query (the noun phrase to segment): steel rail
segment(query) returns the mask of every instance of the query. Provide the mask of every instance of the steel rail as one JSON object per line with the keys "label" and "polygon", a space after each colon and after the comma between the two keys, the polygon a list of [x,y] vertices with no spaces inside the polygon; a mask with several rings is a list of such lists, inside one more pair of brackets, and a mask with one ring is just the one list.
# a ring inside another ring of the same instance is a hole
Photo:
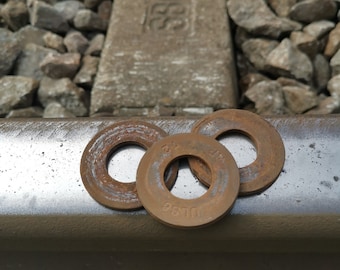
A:
{"label": "steel rail", "polygon": [[[230,214],[214,225],[205,228],[192,230],[181,230],[168,227],[157,222],[143,210],[126,212],[112,210],[104,207],[92,199],[85,189],[81,180],[79,167],[82,152],[89,141],[98,131],[124,118],[92,118],[72,120],[0,120],[0,250],[5,251],[17,250],[130,251],[207,252],[211,251],[254,252],[340,252],[340,117],[336,115],[324,117],[272,117],[266,118],[279,132],[283,140],[286,152],[285,167],[276,182],[267,190],[257,195],[239,198]],[[189,132],[197,118],[144,118],[142,119],[157,125],[171,134]],[[237,147],[236,154],[242,158],[248,154],[241,146],[241,141],[235,137],[233,143]],[[197,187],[192,185],[192,191],[198,195]]]}

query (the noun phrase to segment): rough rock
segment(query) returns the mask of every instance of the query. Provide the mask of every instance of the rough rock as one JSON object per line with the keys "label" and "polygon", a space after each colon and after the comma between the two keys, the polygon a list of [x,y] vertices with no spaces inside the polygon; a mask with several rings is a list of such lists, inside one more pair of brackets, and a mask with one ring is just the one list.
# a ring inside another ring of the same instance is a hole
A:
{"label": "rough rock", "polygon": [[299,30],[303,27],[298,23],[285,18],[280,18],[275,15],[266,4],[264,0],[229,0],[227,3],[229,14],[235,23],[239,26],[243,27],[248,31],[254,34],[262,35],[267,36],[274,38],[278,38],[284,33],[290,32],[295,30]]}
{"label": "rough rock", "polygon": [[25,3],[23,1],[17,0],[11,0],[13,1],[8,1],[1,9],[1,16],[5,22],[9,27],[11,30],[16,31],[27,24],[29,19],[28,10]]}
{"label": "rough rock", "polygon": [[282,89],[284,94],[285,100],[288,108],[293,112],[297,114],[300,114],[314,107],[318,104],[318,100],[315,92],[307,90],[306,88],[294,86],[284,86]]}
{"label": "rough rock", "polygon": [[331,58],[330,63],[331,68],[332,72],[332,76],[334,76],[340,74],[340,48],[335,55]]}
{"label": "rough rock", "polygon": [[279,43],[279,42],[272,40],[265,39],[259,38],[255,38],[253,39],[249,39],[242,44],[242,49],[245,55],[248,59],[255,67],[257,69],[260,71],[265,69],[266,61],[267,57],[271,51],[277,47]]}
{"label": "rough rock", "polygon": [[245,56],[246,55],[236,52],[236,62],[238,73],[240,77],[246,76],[249,73],[256,73],[257,71],[255,68],[249,61]]}
{"label": "rough rock", "polygon": [[73,78],[75,75],[80,65],[80,59],[81,57],[79,53],[70,53],[60,54],[50,53],[44,58],[40,64],[41,69],[48,77],[56,79],[65,77],[69,78]]}
{"label": "rough rock", "polygon": [[86,51],[85,50],[85,55],[98,56],[102,55],[101,54],[102,49],[104,44],[105,36],[102,34],[97,34],[92,38]]}
{"label": "rough rock", "polygon": [[285,77],[279,77],[276,81],[283,87],[293,87],[302,88],[306,90],[307,91],[312,91],[316,93],[317,93],[316,89],[314,88],[310,85],[308,85],[294,79],[289,78]]}
{"label": "rough rock", "polygon": [[13,33],[5,29],[1,28],[0,29],[0,77],[8,74],[11,70],[14,64],[14,63],[21,51],[21,47],[18,41]]}
{"label": "rough rock", "polygon": [[74,79],[74,82],[78,85],[89,88],[93,86],[94,80],[97,72],[99,61],[100,58],[87,55],[88,56],[84,56],[82,60],[82,64],[81,68],[77,74]]}
{"label": "rough rock", "polygon": [[242,94],[247,90],[256,84],[261,81],[269,80],[268,78],[263,75],[259,73],[249,73],[244,76],[240,78],[239,83],[239,90],[240,90]]}
{"label": "rough rock", "polygon": [[335,75],[337,76],[332,77],[329,81],[327,85],[327,88],[329,92],[333,97],[337,97],[340,98],[340,75]]}
{"label": "rough rock", "polygon": [[289,86],[303,88],[309,91],[311,91],[313,90],[310,85],[307,85],[298,81],[294,79],[292,79],[285,77],[280,77],[276,80],[282,87]]}
{"label": "rough rock", "polygon": [[290,36],[290,39],[293,44],[302,52],[306,54],[307,54],[312,60],[318,51],[319,47],[319,45],[317,39],[313,36],[307,33],[300,31],[293,31]]}
{"label": "rough rock", "polygon": [[67,50],[68,52],[84,54],[89,45],[89,41],[88,40],[83,34],[78,31],[71,31],[66,35],[64,39],[64,43],[67,48]]}
{"label": "rough rock", "polygon": [[57,2],[54,6],[54,7],[59,13],[63,14],[64,18],[68,21],[69,24],[73,24],[73,20],[76,15],[77,12],[82,9],[85,9],[85,5],[80,1],[73,0],[69,0],[67,1]]}
{"label": "rough rock", "polygon": [[328,40],[328,35],[325,35],[325,36],[318,40],[319,44],[319,53],[323,53],[326,47]]}
{"label": "rough rock", "polygon": [[46,107],[43,113],[43,118],[72,118],[76,117],[76,116],[61,105],[60,103],[56,102],[50,102]]}
{"label": "rough rock", "polygon": [[332,97],[327,97],[321,100],[316,108],[309,111],[305,114],[321,115],[335,113],[339,113],[340,111],[340,98],[338,97],[334,97],[330,96]]}
{"label": "rough rock", "polygon": [[334,29],[330,32],[329,36],[328,41],[325,48],[324,53],[325,56],[330,58],[337,52],[340,47],[340,23],[338,23]]}
{"label": "rough rock", "polygon": [[268,3],[278,16],[283,17],[287,17],[289,14],[291,7],[295,5],[296,4],[298,0],[268,0]]}
{"label": "rough rock", "polygon": [[43,40],[44,35],[48,33],[48,31],[29,25],[27,25],[19,30],[16,34],[18,40],[20,44],[22,49],[28,44],[31,43],[41,46],[43,46],[45,45],[44,38]]}
{"label": "rough rock", "polygon": [[88,112],[87,104],[86,95],[85,91],[81,88],[77,87],[69,78],[65,78],[56,80],[46,77],[45,77],[40,81],[40,86],[38,90],[38,99],[45,108],[50,102],[58,102],[70,112],[77,116],[86,116]]}
{"label": "rough rock", "polygon": [[261,81],[246,91],[245,96],[250,100],[255,103],[256,113],[263,115],[272,115],[283,114],[285,110],[284,105],[284,98],[282,88],[278,82],[274,81]]}
{"label": "rough rock", "polygon": [[[50,5],[54,5],[55,3],[59,1],[60,0],[26,0],[26,4],[29,7],[27,8],[31,8],[33,5],[35,1],[40,1]],[[21,0],[21,1],[25,1],[25,0]]]}
{"label": "rough rock", "polygon": [[32,25],[41,28],[49,30],[56,33],[66,33],[69,29],[69,25],[66,18],[54,7],[41,1],[34,1],[32,6],[30,10],[30,21]]}
{"label": "rough rock", "polygon": [[34,93],[35,93],[38,87],[39,83],[35,80],[31,78],[19,76],[5,76],[0,79],[0,115],[4,116],[12,110],[19,108],[24,108],[32,105]]}
{"label": "rough rock", "polygon": [[93,9],[97,7],[103,0],[84,0],[84,3],[85,7],[89,9]]}
{"label": "rough rock", "polygon": [[[0,27],[6,27],[6,25],[3,18],[2,19],[2,14],[1,9],[3,8],[4,4],[5,3],[1,3],[2,0],[0,0],[0,23]],[[7,27],[8,29],[8,26]]]}
{"label": "rough rock", "polygon": [[315,37],[317,39],[319,39],[327,34],[335,27],[335,23],[331,21],[326,20],[323,20],[319,21],[313,22],[307,25],[303,28],[303,31],[308,34]]}
{"label": "rough rock", "polygon": [[313,60],[314,72],[314,82],[319,91],[320,91],[326,88],[328,80],[330,79],[331,74],[331,70],[330,65],[327,59],[321,54],[317,54]]}
{"label": "rough rock", "polygon": [[63,53],[66,52],[66,49],[64,45],[64,41],[63,37],[60,36],[51,32],[47,32],[43,37],[45,47],[53,49],[59,52],[59,53]]}
{"label": "rough rock", "polygon": [[322,0],[322,4],[319,0],[303,0],[295,4],[291,9],[289,15],[292,20],[300,21],[302,22],[309,23],[315,21],[331,19],[335,17],[337,11],[337,7],[336,3],[332,0]]}
{"label": "rough rock", "polygon": [[73,21],[75,27],[80,30],[89,31],[106,31],[108,24],[108,22],[100,18],[98,14],[90,10],[85,9],[83,10],[79,10],[76,15]]}
{"label": "rough rock", "polygon": [[300,51],[293,45],[289,39],[285,38],[267,57],[267,66],[266,70],[274,75],[279,76],[293,77],[299,80],[303,80],[307,82],[311,81],[313,73],[313,66],[308,56]]}
{"label": "rough rock", "polygon": [[40,62],[45,58],[47,54],[52,53],[57,53],[54,50],[42,47],[32,43],[29,43],[23,50],[22,52],[15,63],[14,70],[14,75],[24,76],[29,77],[35,78],[36,80],[40,80],[44,75],[40,68]]}
{"label": "rough rock", "polygon": [[38,107],[34,106],[36,107],[31,107],[20,109],[11,110],[7,115],[6,118],[39,118],[43,116],[43,109],[40,107]]}
{"label": "rough rock", "polygon": [[112,2],[111,0],[107,0],[100,3],[97,9],[98,16],[105,21],[109,21],[110,19],[112,7]]}
{"label": "rough rock", "polygon": [[233,39],[237,49],[243,50],[242,49],[242,44],[248,40],[249,39],[254,38],[247,30],[241,27],[237,26],[235,32]]}

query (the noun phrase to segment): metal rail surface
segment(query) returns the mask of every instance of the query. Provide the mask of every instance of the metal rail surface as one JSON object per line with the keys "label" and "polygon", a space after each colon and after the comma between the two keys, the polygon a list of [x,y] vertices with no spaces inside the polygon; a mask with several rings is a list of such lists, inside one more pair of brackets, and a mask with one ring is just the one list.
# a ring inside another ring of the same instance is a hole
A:
{"label": "metal rail surface", "polygon": [[[143,210],[126,212],[112,210],[104,207],[93,200],[83,186],[79,169],[81,156],[86,145],[97,132],[123,118],[64,120],[0,120],[0,251],[27,250],[138,251],[199,252],[220,251],[245,252],[249,251],[266,252],[340,252],[340,116],[333,115],[326,117],[272,117],[266,118],[279,132],[284,142],[286,158],[284,167],[276,182],[269,188],[260,194],[247,197],[238,198],[230,214],[217,223],[205,228],[190,230],[181,230],[168,227],[157,222]],[[189,132],[197,118],[141,118],[162,128],[170,134]],[[189,178],[185,166],[180,171],[182,182],[175,185],[173,192],[178,196],[188,197],[201,196],[203,188]],[[230,144],[234,148],[233,152],[238,163],[247,162],[254,151],[250,143],[235,135],[230,138]],[[129,161],[122,162],[119,169],[123,175]],[[129,156],[128,149],[124,156]]]}

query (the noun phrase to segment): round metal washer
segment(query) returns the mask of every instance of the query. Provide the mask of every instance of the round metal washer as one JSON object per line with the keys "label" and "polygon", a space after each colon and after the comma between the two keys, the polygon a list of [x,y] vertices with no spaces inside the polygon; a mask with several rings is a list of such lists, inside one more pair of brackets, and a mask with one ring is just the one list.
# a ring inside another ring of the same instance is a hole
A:
{"label": "round metal washer", "polygon": [[[137,171],[137,187],[138,195],[145,209],[154,217],[161,222],[171,226],[179,228],[200,227],[214,222],[226,214],[232,207],[237,197],[239,190],[239,171],[235,161],[230,153],[218,142],[208,137],[197,134],[177,134],[165,138],[153,145],[142,158]],[[201,159],[211,170],[212,183],[206,193],[200,197],[193,199],[182,199],[173,195],[165,185],[163,180],[164,174],[167,168],[173,161],[185,157],[195,157]]]}
{"label": "round metal washer", "polygon": [[[257,156],[256,160],[247,166],[240,168],[240,177],[241,181],[240,188],[240,195],[250,195],[264,190],[274,182],[280,173],[283,167],[285,158],[285,149],[281,137],[274,127],[258,115],[244,110],[230,109],[226,109],[215,112],[203,118],[196,123],[192,129],[192,132],[212,137],[216,139],[221,135],[230,132],[240,133],[250,138],[257,150]],[[210,171],[204,164],[196,159],[189,159],[189,164],[192,171],[201,182],[209,186],[211,181]]]}
{"label": "round metal washer", "polygon": [[[80,169],[83,182],[90,195],[98,202],[105,206],[116,209],[127,210],[141,208],[142,204],[138,198],[136,188],[136,182],[130,183],[126,183],[120,182],[112,178],[108,173],[108,162],[111,155],[120,147],[127,145],[137,145],[145,149],[151,148],[152,144],[169,135],[160,128],[147,122],[137,121],[123,121],[110,126],[96,134],[87,145],[82,156]],[[170,189],[176,180],[178,169],[178,164],[174,164],[167,175],[166,184]]]}

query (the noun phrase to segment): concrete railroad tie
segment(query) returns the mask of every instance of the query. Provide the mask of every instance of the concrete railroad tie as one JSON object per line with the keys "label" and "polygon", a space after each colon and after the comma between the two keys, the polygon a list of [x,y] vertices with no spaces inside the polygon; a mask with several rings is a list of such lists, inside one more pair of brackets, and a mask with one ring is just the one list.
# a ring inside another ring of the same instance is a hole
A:
{"label": "concrete railroad tie", "polygon": [[202,0],[185,0],[181,1],[173,0],[116,0],[114,4],[113,11],[92,95],[91,114],[100,113],[114,113],[114,115],[178,115],[188,113],[207,114],[215,109],[228,108],[235,108],[237,104],[237,93],[235,79],[235,73],[230,32],[226,10],[225,0],[217,0],[213,2]]}

